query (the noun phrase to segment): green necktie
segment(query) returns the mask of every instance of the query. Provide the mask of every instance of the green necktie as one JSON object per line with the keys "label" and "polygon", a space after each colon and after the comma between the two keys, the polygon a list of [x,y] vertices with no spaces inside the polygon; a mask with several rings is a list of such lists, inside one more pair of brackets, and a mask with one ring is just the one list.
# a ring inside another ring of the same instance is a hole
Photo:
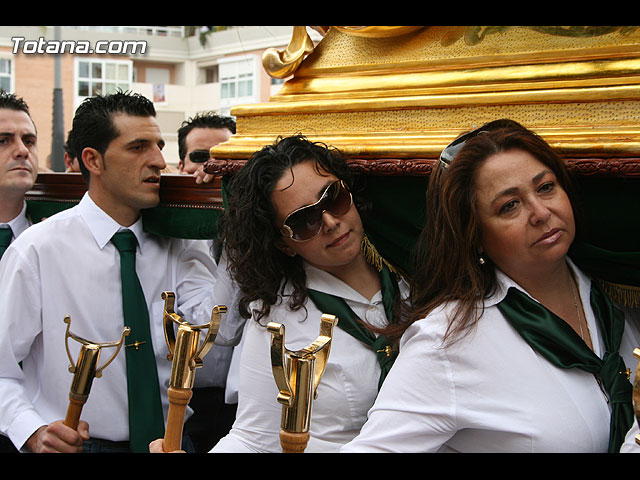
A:
{"label": "green necktie", "polygon": [[12,231],[10,227],[6,228],[0,228],[0,260],[4,253],[10,244],[12,239],[13,235]]}
{"label": "green necktie", "polygon": [[[327,314],[335,315],[339,320],[337,326],[371,348],[375,352],[381,368],[381,374],[378,386],[380,388],[393,364],[397,355],[397,350],[392,348],[387,338],[381,335],[377,337],[364,326],[343,298],[311,289],[308,289],[308,296],[320,311]],[[380,274],[384,309],[389,323],[394,322],[393,307],[395,299],[399,294],[398,283],[384,262]]]}
{"label": "green necktie", "polygon": [[596,283],[592,282],[590,300],[594,313],[600,324],[604,339],[605,353],[601,359],[587,346],[579,335],[563,320],[516,288],[509,288],[507,295],[498,307],[508,321],[535,350],[558,368],[579,368],[595,375],[601,382],[608,394],[612,411],[611,415],[609,453],[618,452],[628,430],[632,425],[634,418],[632,399],[633,387],[627,376],[625,364],[619,353],[620,344],[625,326],[625,315],[611,303],[605,293]]}
{"label": "green necktie", "polygon": [[114,234],[112,242],[120,252],[124,324],[132,329],[126,341],[127,384],[129,401],[130,449],[134,452],[148,452],[148,446],[151,441],[164,436],[164,422],[156,362],[151,337],[148,311],[144,295],[135,268],[135,260],[137,241],[132,231],[124,231]]}

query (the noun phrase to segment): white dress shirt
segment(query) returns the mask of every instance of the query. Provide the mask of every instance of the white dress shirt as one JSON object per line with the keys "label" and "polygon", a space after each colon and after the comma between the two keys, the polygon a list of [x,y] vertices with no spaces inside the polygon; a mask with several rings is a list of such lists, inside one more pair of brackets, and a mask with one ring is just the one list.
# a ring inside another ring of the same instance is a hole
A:
{"label": "white dress shirt", "polygon": [[[496,306],[504,297],[510,285],[522,289],[499,271],[500,290],[485,302],[486,308],[475,330],[451,347],[443,348],[442,341],[450,308],[441,308],[409,327],[403,336],[398,357],[359,436],[343,448],[343,452],[597,452],[607,452],[609,436],[610,409],[594,375],[578,369],[560,369],[535,352],[506,321]],[[571,264],[577,275],[581,297],[595,352],[601,357],[603,353],[602,338],[590,304],[590,280]],[[637,361],[633,356],[633,349],[639,345],[640,337],[636,326],[627,321],[620,351],[627,366],[635,370]]]}
{"label": "white dress shirt", "polygon": [[[287,296],[284,301],[273,306],[269,316],[258,323],[252,319],[247,322],[243,337],[242,357],[240,367],[238,410],[236,420],[230,433],[213,448],[211,452],[281,452],[279,435],[283,405],[277,402],[278,391],[272,371],[270,356],[271,335],[264,326],[269,322],[276,322],[285,325],[285,347],[290,350],[297,350],[308,345],[318,337],[322,313],[308,300],[305,307],[295,312],[286,307]],[[380,368],[374,351],[335,325],[327,366],[318,388],[318,397],[313,401],[310,423],[310,438],[305,452],[337,452],[339,447],[357,435],[376,396],[380,373]],[[380,291],[370,301],[329,273],[305,264],[309,288],[343,297],[356,315],[373,325],[384,326],[387,322]],[[406,295],[407,285],[400,282],[401,293]]]}
{"label": "white dress shirt", "polygon": [[195,387],[201,387],[212,386],[225,388],[225,403],[232,404],[237,404],[237,388],[238,366],[241,347],[242,334],[246,321],[240,314],[238,308],[239,288],[228,272],[228,262],[226,254],[223,252],[218,263],[216,284],[211,296],[204,301],[199,311],[200,323],[207,323],[209,320],[203,316],[211,311],[214,305],[226,305],[227,313],[223,315],[214,346],[205,358],[203,367],[197,370],[195,378]]}
{"label": "white dress shirt", "polygon": [[[70,315],[72,333],[98,344],[121,339],[123,327],[119,252],[109,240],[121,227],[95,204],[87,193],[77,206],[59,213],[27,229],[7,250],[0,265],[0,431],[20,447],[38,427],[65,418],[72,379],[65,347],[65,316]],[[138,239],[137,270],[147,301],[165,418],[168,410],[167,391],[171,365],[166,356],[168,352],[163,327],[163,291],[175,291],[178,311],[188,321],[203,299],[211,294],[216,266],[209,252],[198,241],[166,238],[145,233],[140,220],[130,227]],[[94,378],[90,395],[82,411],[81,420],[88,421],[91,437],[115,441],[128,440],[128,407],[124,348],[112,363],[106,367],[101,378]],[[69,338],[72,359],[75,363],[81,344]],[[101,353],[99,366],[114,353],[111,347]]]}
{"label": "white dress shirt", "polygon": [[636,441],[636,437],[640,437],[640,431],[636,417],[634,416],[634,420],[632,425],[625,438],[625,441],[621,447],[620,453],[640,453],[640,445]]}
{"label": "white dress shirt", "polygon": [[[225,388],[235,346],[239,343],[242,329],[246,320],[240,317],[237,307],[237,286],[232,280],[228,271],[226,257],[223,253],[216,268],[216,281],[210,295],[203,299],[202,303],[198,309],[194,311],[191,323],[202,325],[208,324],[211,320],[210,315],[213,307],[223,305],[227,307],[227,313],[223,314],[214,345],[204,358],[202,367],[196,370],[194,382],[194,388],[203,388],[210,387]],[[202,330],[200,341],[204,338],[206,330]],[[209,241],[205,241],[210,251]],[[204,243],[202,239],[198,241]]]}

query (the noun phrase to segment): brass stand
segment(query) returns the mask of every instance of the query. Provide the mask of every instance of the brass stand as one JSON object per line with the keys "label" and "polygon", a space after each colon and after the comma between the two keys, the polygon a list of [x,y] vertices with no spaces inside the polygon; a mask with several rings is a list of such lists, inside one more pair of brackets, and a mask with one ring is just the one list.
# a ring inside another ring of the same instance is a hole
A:
{"label": "brass stand", "polygon": [[[201,325],[192,325],[184,321],[174,312],[175,296],[173,292],[163,292],[161,297],[165,300],[164,315],[164,330],[169,352],[167,359],[172,362],[170,385],[168,390],[169,410],[164,440],[164,452],[171,452],[181,449],[183,427],[186,408],[192,396],[192,389],[195,377],[195,369],[202,367],[204,357],[212,347],[219,329],[221,314],[227,311],[226,306],[217,306],[213,308],[209,324]],[[207,328],[207,334],[199,347],[199,340],[200,330]],[[178,324],[177,335],[174,331],[174,324]]]}
{"label": "brass stand", "polygon": [[[120,349],[124,341],[124,337],[129,335],[130,331],[129,327],[124,327],[121,339],[119,341],[104,343],[97,343],[86,340],[70,332],[70,327],[71,319],[68,315],[63,319],[67,326],[65,337],[65,344],[68,357],[70,362],[69,371],[74,374],[69,396],[69,404],[65,419],[64,424],[74,429],[77,429],[83,407],[88,398],[94,377],[100,378],[104,369],[110,363],[114,360]],[[69,348],[68,342],[68,338],[72,338],[82,344],[79,354],[77,363],[74,364]],[[116,351],[108,361],[101,367],[97,367],[102,348],[108,347],[116,347]]]}
{"label": "brass stand", "polygon": [[315,341],[303,349],[296,351],[290,351],[284,346],[285,326],[271,321],[267,326],[268,331],[272,334],[271,347],[271,355],[272,369],[279,392],[276,400],[283,405],[280,435],[280,440],[283,453],[304,453],[309,439],[309,431],[312,403],[317,396],[317,388],[324,372],[327,363],[330,350],[333,329],[338,320],[335,316],[324,314],[321,319],[320,334]]}

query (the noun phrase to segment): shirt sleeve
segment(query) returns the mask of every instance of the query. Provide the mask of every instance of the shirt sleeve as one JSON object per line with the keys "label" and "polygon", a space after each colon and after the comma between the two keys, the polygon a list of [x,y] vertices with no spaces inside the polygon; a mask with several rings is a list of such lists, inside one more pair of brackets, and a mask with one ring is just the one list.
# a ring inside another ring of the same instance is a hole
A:
{"label": "shirt sleeve", "polygon": [[241,359],[238,409],[235,422],[231,430],[210,452],[217,453],[280,453],[279,433],[282,407],[277,401],[278,390],[271,370],[270,351],[270,335],[264,326],[251,319],[244,332],[244,339]]}
{"label": "shirt sleeve", "polygon": [[456,401],[451,364],[445,349],[439,347],[441,336],[429,329],[423,328],[426,321],[412,325],[406,332],[400,347],[400,353],[384,383],[374,405],[369,412],[367,421],[356,438],[342,448],[340,452],[355,453],[398,453],[437,452],[456,432]]}
{"label": "shirt sleeve", "polygon": [[3,286],[0,290],[0,304],[2,308],[0,318],[0,432],[9,437],[16,446],[21,447],[31,435],[41,426],[47,423],[37,412],[25,392],[25,376],[19,364],[26,358],[36,337],[40,334],[42,327],[39,280],[37,270],[21,253],[11,248],[5,252],[0,265],[0,282]]}
{"label": "shirt sleeve", "polygon": [[207,274],[195,272],[196,275],[203,277],[208,288],[203,290],[198,288],[197,283],[193,282],[190,287],[184,283],[183,288],[196,289],[196,294],[192,295],[180,304],[180,310],[188,316],[193,324],[209,324],[213,309],[215,305],[227,307],[227,312],[222,314],[220,327],[214,344],[224,346],[236,346],[239,342],[246,319],[241,317],[237,308],[238,294],[238,288],[228,272],[226,256],[223,254],[217,266],[209,254],[204,254],[196,249],[193,255],[195,259],[202,258],[205,269],[214,272],[214,279],[206,281]]}
{"label": "shirt sleeve", "polygon": [[640,453],[640,445],[636,441],[636,436],[640,436],[640,432],[637,421],[634,417],[634,421],[631,427],[626,436],[623,444],[620,449],[620,453]]}

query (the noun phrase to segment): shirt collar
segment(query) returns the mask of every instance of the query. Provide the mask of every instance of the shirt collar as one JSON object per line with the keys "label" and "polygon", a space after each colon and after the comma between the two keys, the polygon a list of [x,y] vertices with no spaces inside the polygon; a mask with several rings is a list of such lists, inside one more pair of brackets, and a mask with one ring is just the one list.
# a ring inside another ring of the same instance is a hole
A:
{"label": "shirt collar", "polygon": [[[501,302],[505,297],[510,287],[514,287],[521,291],[536,301],[527,291],[499,269],[496,266],[496,274],[497,286],[495,292],[487,297],[484,302],[485,307],[493,306]],[[590,281],[576,266],[569,257],[565,257],[570,269],[572,270],[578,283],[579,289],[581,292],[586,289],[590,290]]]}
{"label": "shirt collar", "polygon": [[[350,300],[360,302],[368,303],[371,301],[368,300],[358,292],[340,279],[331,274],[312,265],[307,262],[303,262],[304,267],[307,279],[307,284],[308,288],[340,297],[346,300]],[[381,293],[377,292],[371,300],[372,303]]]}
{"label": "shirt collar", "polygon": [[108,243],[116,232],[127,229],[132,231],[136,237],[138,242],[138,248],[142,253],[145,236],[142,227],[142,222],[141,217],[132,225],[128,227],[124,227],[119,224],[96,204],[86,192],[78,205],[79,212],[91,232],[99,247],[101,249]]}
{"label": "shirt collar", "polygon": [[4,223],[0,223],[0,225],[7,225],[12,229],[14,239],[16,238],[31,225],[31,224],[26,214],[26,202],[23,202],[23,207],[20,213],[13,219],[8,222]]}

